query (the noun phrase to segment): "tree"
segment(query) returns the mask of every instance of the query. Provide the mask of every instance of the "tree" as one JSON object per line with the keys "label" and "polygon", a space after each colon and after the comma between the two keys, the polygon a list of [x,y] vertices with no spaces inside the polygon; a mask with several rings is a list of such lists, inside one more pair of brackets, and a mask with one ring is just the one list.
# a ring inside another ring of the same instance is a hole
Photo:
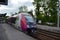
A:
{"label": "tree", "polygon": [[[50,22],[57,23],[57,4],[58,0],[34,0],[33,5],[35,6],[35,10],[37,22],[40,20],[47,21],[45,22]],[[44,18],[40,15],[43,14],[43,11],[45,15]],[[41,11],[40,7],[41,8],[42,6],[43,10]],[[41,12],[42,12],[42,13],[41,14]],[[50,15],[52,16],[49,16]]]}
{"label": "tree", "polygon": [[51,14],[50,21],[51,22],[55,23],[56,25],[57,23],[57,6],[58,2],[57,4],[58,0],[50,0],[49,4],[48,2],[49,13]]}
{"label": "tree", "polygon": [[33,4],[35,5],[36,9],[35,8],[36,18],[37,23],[39,19],[40,10],[39,12],[40,7],[40,3],[38,3],[42,0],[34,0]]}
{"label": "tree", "polygon": [[28,12],[27,6],[23,6],[19,7],[19,13],[22,12]]}

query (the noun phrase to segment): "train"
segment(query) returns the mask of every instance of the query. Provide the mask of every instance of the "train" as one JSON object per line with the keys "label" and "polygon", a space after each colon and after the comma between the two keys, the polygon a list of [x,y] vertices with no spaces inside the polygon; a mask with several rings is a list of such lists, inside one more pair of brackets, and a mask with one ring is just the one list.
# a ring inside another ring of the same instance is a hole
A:
{"label": "train", "polygon": [[8,23],[12,25],[13,24],[15,28],[17,28],[19,30],[24,31],[22,32],[32,33],[36,32],[36,20],[28,13],[20,13],[18,14],[8,18]]}

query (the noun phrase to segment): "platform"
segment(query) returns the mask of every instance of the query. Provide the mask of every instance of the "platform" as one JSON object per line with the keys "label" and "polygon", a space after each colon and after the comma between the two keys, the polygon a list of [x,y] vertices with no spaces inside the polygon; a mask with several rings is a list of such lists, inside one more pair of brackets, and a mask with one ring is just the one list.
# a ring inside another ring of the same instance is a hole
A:
{"label": "platform", "polygon": [[1,25],[5,31],[6,35],[8,39],[9,40],[36,40],[36,39],[30,36],[29,36],[22,32],[17,30],[9,25],[4,23],[5,24],[1,24]]}

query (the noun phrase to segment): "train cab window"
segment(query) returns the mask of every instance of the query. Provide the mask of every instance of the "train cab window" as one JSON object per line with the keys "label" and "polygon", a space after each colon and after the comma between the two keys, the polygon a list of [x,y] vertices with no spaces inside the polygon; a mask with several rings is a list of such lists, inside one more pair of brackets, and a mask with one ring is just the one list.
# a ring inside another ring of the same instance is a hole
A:
{"label": "train cab window", "polygon": [[34,19],[30,16],[25,16],[26,21],[29,22],[34,22]]}

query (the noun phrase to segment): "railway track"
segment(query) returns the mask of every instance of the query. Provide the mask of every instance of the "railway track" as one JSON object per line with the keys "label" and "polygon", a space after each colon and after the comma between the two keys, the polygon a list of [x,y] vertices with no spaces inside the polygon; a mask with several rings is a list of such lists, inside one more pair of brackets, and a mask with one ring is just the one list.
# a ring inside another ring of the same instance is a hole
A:
{"label": "railway track", "polygon": [[39,40],[60,40],[60,33],[57,33],[45,30],[39,29],[37,29],[37,32],[35,34],[31,35]]}

